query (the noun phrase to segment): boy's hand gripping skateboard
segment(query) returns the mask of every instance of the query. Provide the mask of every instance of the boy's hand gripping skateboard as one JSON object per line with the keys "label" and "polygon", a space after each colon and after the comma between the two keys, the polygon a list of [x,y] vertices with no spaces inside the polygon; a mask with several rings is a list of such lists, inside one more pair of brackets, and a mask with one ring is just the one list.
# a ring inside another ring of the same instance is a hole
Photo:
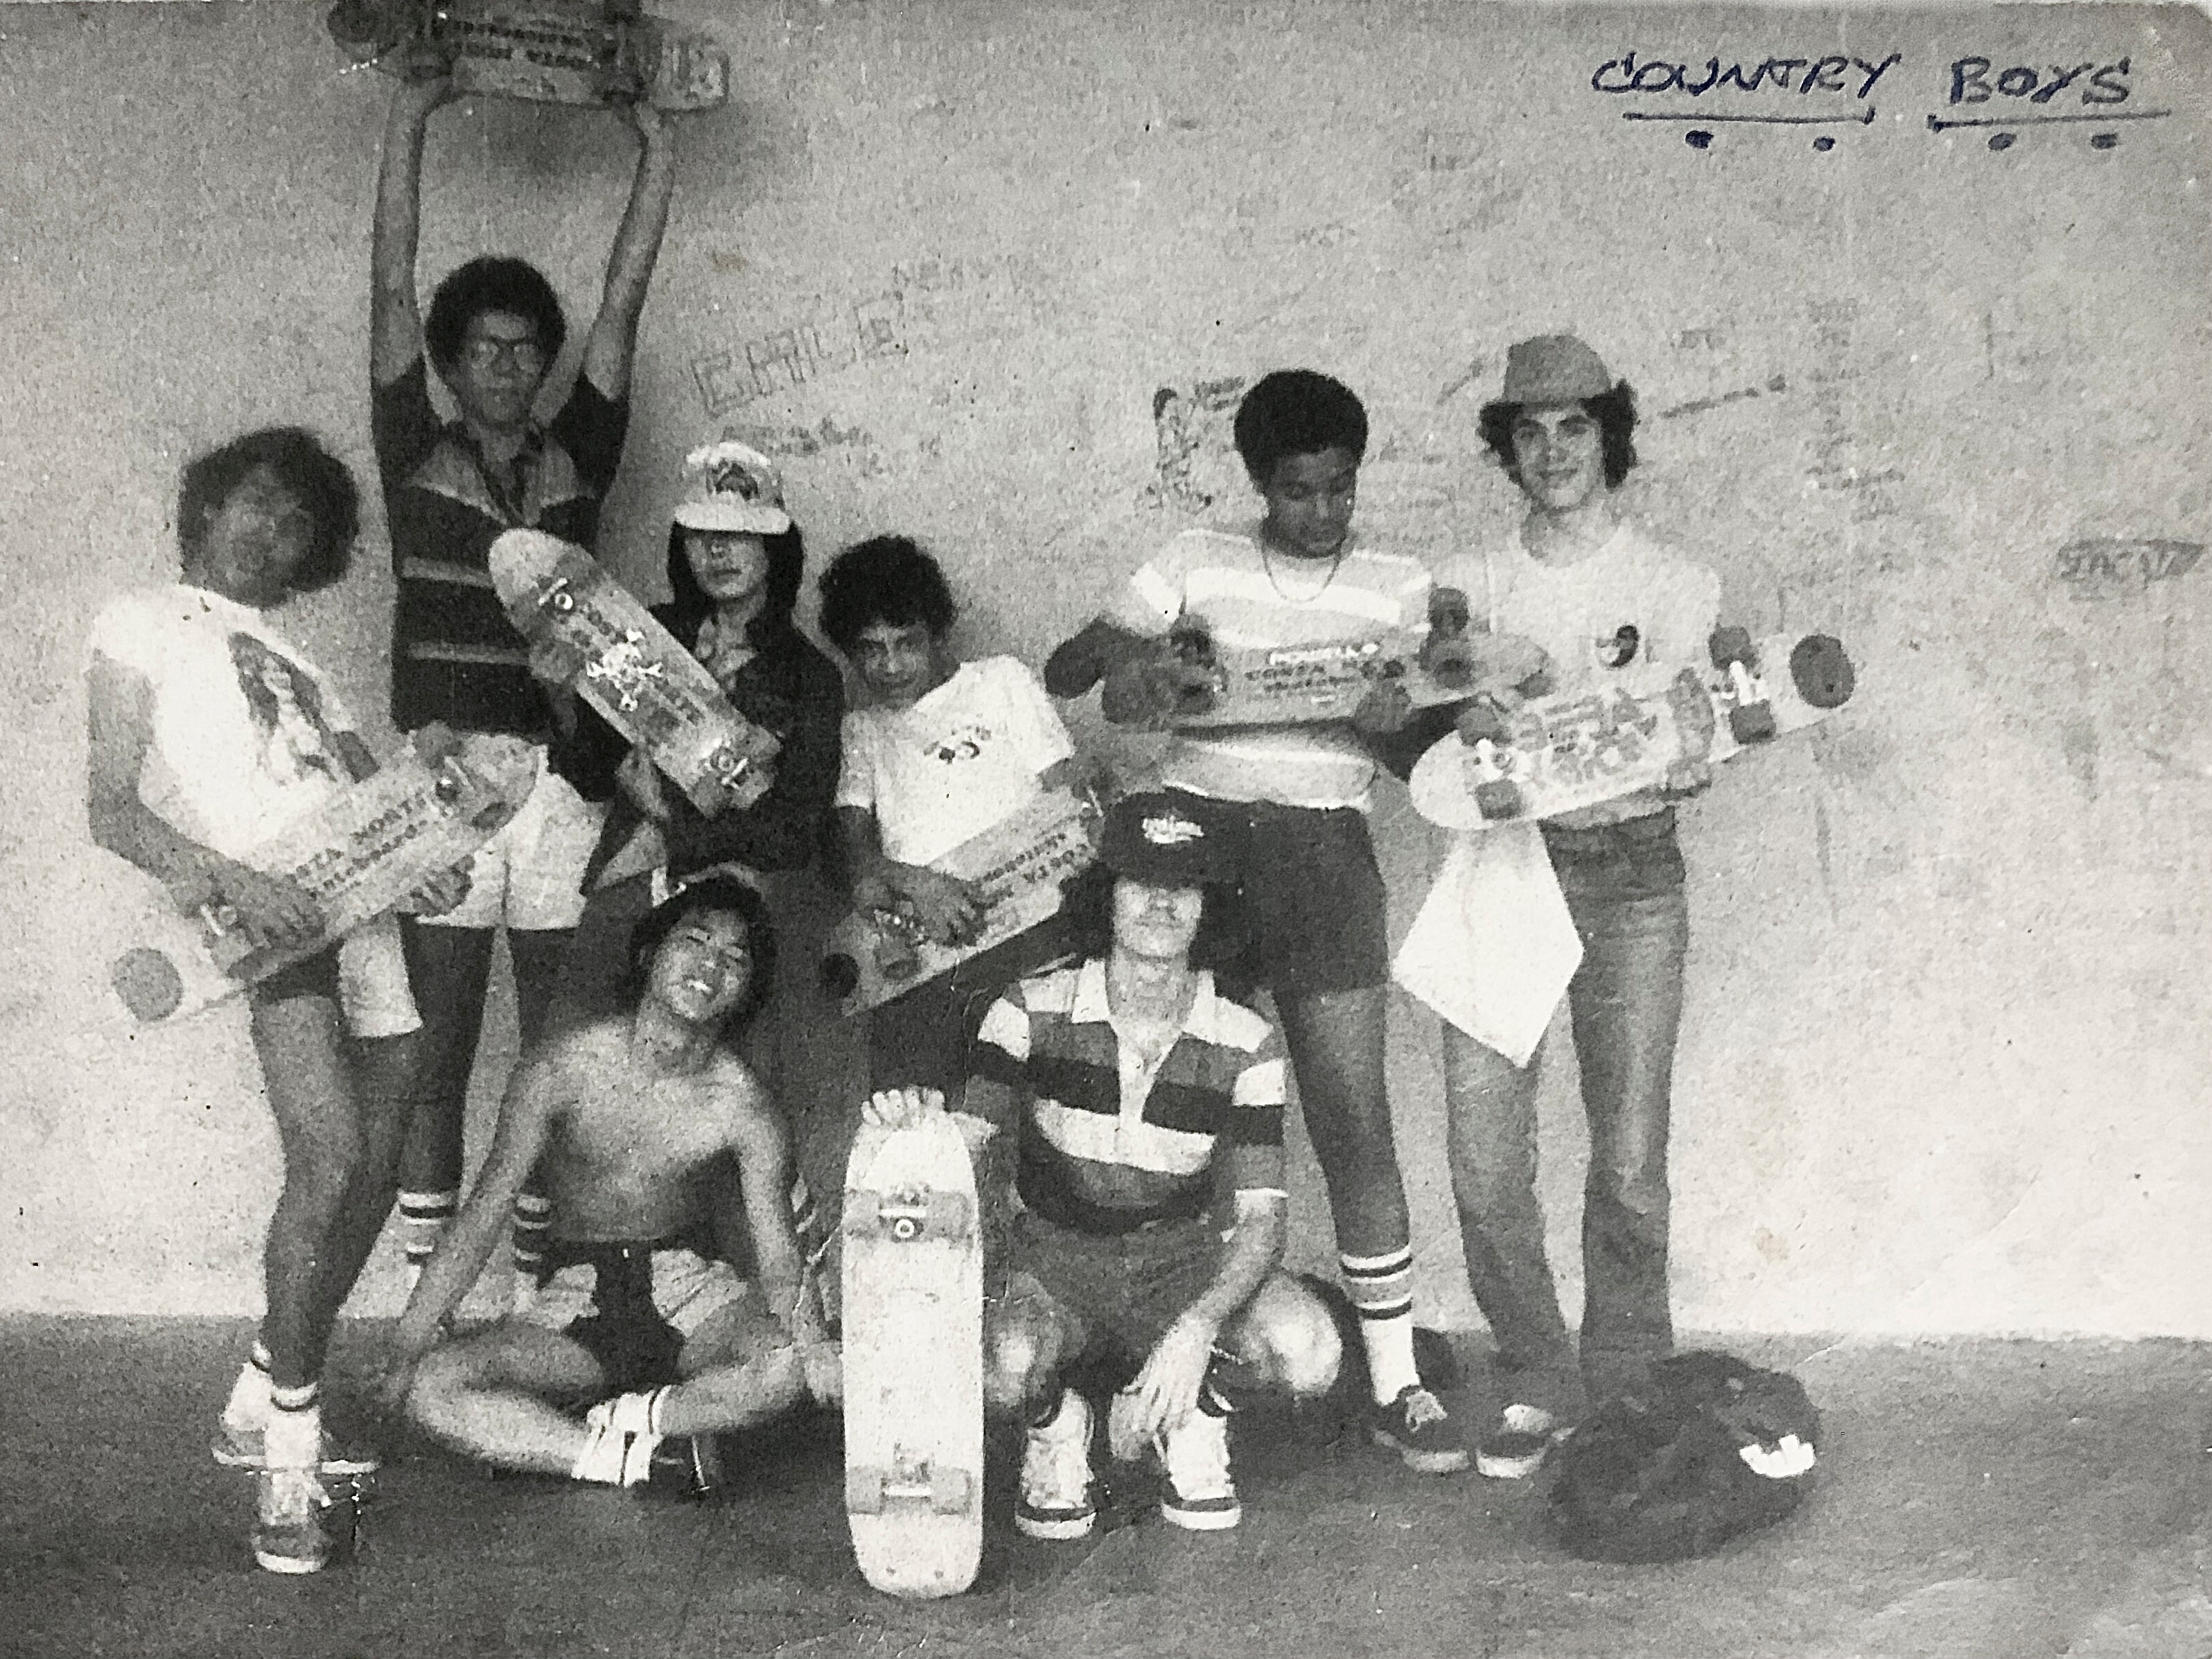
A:
{"label": "boy's hand gripping skateboard", "polygon": [[890,1594],[920,1598],[956,1595],[972,1583],[980,1563],[983,1473],[982,1350],[982,1262],[974,1166],[963,1135],[950,1114],[935,1109],[895,1126],[864,1121],[848,1164],[842,1216],[842,1320],[846,1504],[858,1563],[871,1585]]}
{"label": "boy's hand gripping skateboard", "polygon": [[1061,908],[1063,883],[1094,862],[1099,831],[1098,811],[1093,804],[1065,792],[1048,792],[963,844],[930,867],[981,887],[986,914],[971,939],[956,945],[931,938],[903,908],[855,911],[836,925],[822,962],[822,984],[849,1015],[875,1007],[1053,917]]}
{"label": "boy's hand gripping skateboard", "polygon": [[1472,830],[1560,815],[1662,784],[1678,763],[1723,761],[1782,734],[1812,726],[1850,699],[1855,671],[1839,642],[1827,635],[1776,635],[1755,641],[1741,629],[1722,629],[1711,636],[1710,672],[1684,669],[1662,687],[1628,678],[1583,692],[1534,698],[1507,714],[1485,710],[1462,718],[1461,731],[1436,744],[1418,763],[1409,781],[1413,803],[1422,817],[1449,829]]}
{"label": "boy's hand gripping skateboard", "polygon": [[289,878],[319,903],[324,926],[312,936],[278,948],[255,939],[223,905],[208,904],[191,920],[179,919],[165,937],[126,951],[111,967],[111,981],[131,1012],[148,1024],[198,1011],[314,954],[407,898],[431,878],[463,862],[509,820],[529,795],[537,775],[531,750],[519,739],[484,736],[460,738],[441,726],[416,732],[408,746],[370,777],[352,784],[247,854],[241,862],[267,874]]}
{"label": "boy's hand gripping skateboard", "polygon": [[722,48],[706,35],[642,15],[635,0],[341,0],[327,15],[331,35],[356,61],[404,74],[425,56],[446,66],[459,93],[507,96],[536,101],[595,106],[644,100],[667,112],[717,107],[727,100],[728,63]]}
{"label": "boy's hand gripping skateboard", "polygon": [[771,787],[780,742],[737,713],[708,670],[673,639],[641,602],[583,550],[540,532],[520,529],[505,532],[492,544],[488,560],[495,587],[514,624],[531,643],[538,672],[551,680],[569,682],[623,737],[638,744],[703,814],[750,806]]}
{"label": "boy's hand gripping skateboard", "polygon": [[1490,684],[1515,684],[1539,666],[1522,641],[1473,631],[1465,598],[1455,589],[1434,592],[1426,630],[1386,630],[1359,639],[1251,648],[1221,647],[1203,619],[1188,614],[1170,629],[1158,675],[1166,724],[1182,730],[1231,726],[1303,724],[1351,720],[1376,689],[1396,687],[1413,708],[1463,702]]}

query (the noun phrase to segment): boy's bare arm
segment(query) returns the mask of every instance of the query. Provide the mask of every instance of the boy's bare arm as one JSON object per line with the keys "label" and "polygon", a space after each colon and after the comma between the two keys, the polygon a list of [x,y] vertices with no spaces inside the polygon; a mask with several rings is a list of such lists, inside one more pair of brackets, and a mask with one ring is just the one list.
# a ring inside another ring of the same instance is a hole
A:
{"label": "boy's bare arm", "polygon": [[675,162],[672,137],[665,116],[646,99],[627,105],[626,114],[641,144],[631,192],[611,249],[600,308],[586,342],[581,372],[609,399],[620,401],[629,394],[638,325],[666,227],[674,183]]}
{"label": "boy's bare arm", "polygon": [[372,236],[371,364],[373,382],[382,386],[398,380],[422,356],[424,346],[415,283],[420,212],[420,173],[428,117],[453,94],[449,78],[427,72],[404,76],[394,93],[382,146]]}

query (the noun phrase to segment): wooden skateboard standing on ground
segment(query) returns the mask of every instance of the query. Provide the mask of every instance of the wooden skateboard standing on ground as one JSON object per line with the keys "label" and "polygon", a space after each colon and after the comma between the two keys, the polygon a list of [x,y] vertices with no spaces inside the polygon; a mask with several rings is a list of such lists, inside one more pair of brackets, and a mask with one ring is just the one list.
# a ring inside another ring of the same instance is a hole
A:
{"label": "wooden skateboard standing on ground", "polygon": [[900,1129],[863,1123],[850,1155],[843,1198],[842,1297],[846,1503],[858,1565],[872,1587],[904,1597],[957,1595],[973,1582],[980,1562],[983,1479],[982,1261],[973,1163],[955,1120],[941,1111]]}
{"label": "wooden skateboard standing on ground", "polygon": [[822,984],[849,1015],[873,1008],[1051,918],[1061,908],[1063,883],[1095,861],[1100,825],[1095,805],[1062,792],[1045,793],[930,866],[944,873],[980,884],[988,910],[974,939],[962,945],[942,943],[927,936],[915,918],[905,910],[852,912],[833,929],[822,963]]}
{"label": "wooden skateboard standing on ground", "polygon": [[435,724],[421,731],[374,775],[350,785],[248,854],[241,861],[266,874],[290,876],[319,903],[325,925],[313,938],[280,950],[250,938],[228,906],[206,905],[195,918],[178,918],[161,937],[128,951],[112,964],[111,982],[125,1005],[142,1022],[151,1023],[198,1012],[316,953],[399,903],[429,878],[463,862],[515,815],[534,786],[537,767],[531,748],[519,738],[478,735],[461,738]]}
{"label": "wooden skateboard standing on ground", "polygon": [[694,111],[721,106],[727,99],[728,63],[723,49],[706,35],[643,15],[635,0],[341,0],[327,15],[331,37],[356,61],[401,72],[410,58],[406,49],[423,43],[447,64],[457,91],[596,107],[643,99],[666,112]]}
{"label": "wooden skateboard standing on ground", "polygon": [[1182,730],[1231,726],[1299,724],[1349,720],[1376,684],[1397,684],[1416,708],[1462,702],[1489,683],[1516,684],[1540,665],[1520,642],[1473,631],[1466,606],[1454,598],[1433,607],[1427,630],[1386,630],[1364,639],[1247,649],[1222,649],[1202,619],[1187,615],[1170,629],[1167,643],[1170,658],[1188,673],[1169,723]]}
{"label": "wooden skateboard standing on ground", "polygon": [[1855,672],[1839,641],[1823,635],[1775,635],[1755,641],[1741,629],[1723,629],[1711,636],[1710,671],[1682,670],[1663,684],[1626,672],[1588,691],[1537,698],[1488,720],[1489,730],[1471,745],[1456,732],[1430,748],[1408,780],[1413,805],[1421,816],[1448,829],[1473,830],[1554,817],[1658,785],[1680,761],[1717,762],[1821,720],[1853,695]]}
{"label": "wooden skateboard standing on ground", "polygon": [[626,738],[638,745],[706,816],[751,805],[771,787],[780,741],[738,714],[709,671],[672,637],[641,602],[582,549],[538,531],[518,529],[501,533],[489,550],[489,573],[501,603],[549,678],[567,681]]}

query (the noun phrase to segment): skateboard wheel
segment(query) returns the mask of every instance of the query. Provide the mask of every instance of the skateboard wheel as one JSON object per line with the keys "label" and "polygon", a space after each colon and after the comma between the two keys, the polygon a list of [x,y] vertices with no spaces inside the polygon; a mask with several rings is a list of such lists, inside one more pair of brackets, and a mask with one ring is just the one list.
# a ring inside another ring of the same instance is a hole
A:
{"label": "skateboard wheel", "polygon": [[848,1468],[846,1473],[845,1507],[849,1514],[880,1515],[885,1507],[886,1474],[880,1468]]}
{"label": "skateboard wheel", "polygon": [[1757,664],[1752,640],[1747,630],[1741,627],[1731,626],[1717,629],[1710,637],[1709,647],[1713,665],[1717,669],[1727,669],[1732,663],[1741,662],[1755,670]]}
{"label": "skateboard wheel", "polygon": [[930,1473],[930,1504],[933,1512],[940,1515],[956,1515],[968,1512],[973,1500],[973,1480],[969,1471],[958,1468],[933,1468]]}
{"label": "skateboard wheel", "polygon": [[471,820],[472,827],[487,831],[495,831],[514,817],[515,806],[504,800],[497,800],[489,804],[475,815]]}
{"label": "skateboard wheel", "polygon": [[153,1023],[173,1014],[182,1005],[184,988],[181,977],[165,955],[149,947],[138,947],[125,953],[111,968],[111,982],[128,1010],[143,1023]]}
{"label": "skateboard wheel", "polygon": [[1525,811],[1525,800],[1518,785],[1505,780],[1495,780],[1477,785],[1475,794],[1478,809],[1485,820],[1495,822],[1521,817]]}
{"label": "skateboard wheel", "polygon": [[1855,690],[1855,669],[1839,641],[1827,635],[1810,635],[1799,641],[1790,653],[1790,666],[1793,681],[1804,701],[1815,708],[1833,709],[1849,701]]}
{"label": "skateboard wheel", "polygon": [[1729,712],[1730,730],[1737,743],[1747,745],[1771,740],[1777,733],[1777,725],[1771,705],[1763,702],[1735,708]]}
{"label": "skateboard wheel", "polygon": [[1597,642],[1597,655],[1601,665],[1609,668],[1625,667],[1635,659],[1640,642],[1640,632],[1632,623],[1620,625],[1613,635]]}
{"label": "skateboard wheel", "polygon": [[819,982],[825,995],[842,1000],[854,994],[860,986],[860,971],[856,960],[848,953],[835,952],[825,956],[820,963]]}

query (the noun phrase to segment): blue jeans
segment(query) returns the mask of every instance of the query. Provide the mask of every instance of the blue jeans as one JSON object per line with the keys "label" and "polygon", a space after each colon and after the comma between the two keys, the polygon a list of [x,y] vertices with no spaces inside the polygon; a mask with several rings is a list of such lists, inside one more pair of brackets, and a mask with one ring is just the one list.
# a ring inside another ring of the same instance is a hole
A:
{"label": "blue jeans", "polygon": [[1524,1070],[1447,1024],[1444,1048],[1447,1112],[1453,1180],[1471,1289],[1492,1333],[1510,1399],[1577,1415],[1587,1392],[1599,1397],[1637,1382],[1645,1364],[1673,1350],[1668,1271],[1670,1196],[1667,1165],[1673,1069],[1688,933],[1682,869],[1671,810],[1622,823],[1574,831],[1546,825],[1546,841],[1585,953],[1569,988],[1570,1014],[1591,1141],[1582,1228],[1586,1290],[1578,1369],[1559,1310],[1537,1195],[1536,1060]]}

